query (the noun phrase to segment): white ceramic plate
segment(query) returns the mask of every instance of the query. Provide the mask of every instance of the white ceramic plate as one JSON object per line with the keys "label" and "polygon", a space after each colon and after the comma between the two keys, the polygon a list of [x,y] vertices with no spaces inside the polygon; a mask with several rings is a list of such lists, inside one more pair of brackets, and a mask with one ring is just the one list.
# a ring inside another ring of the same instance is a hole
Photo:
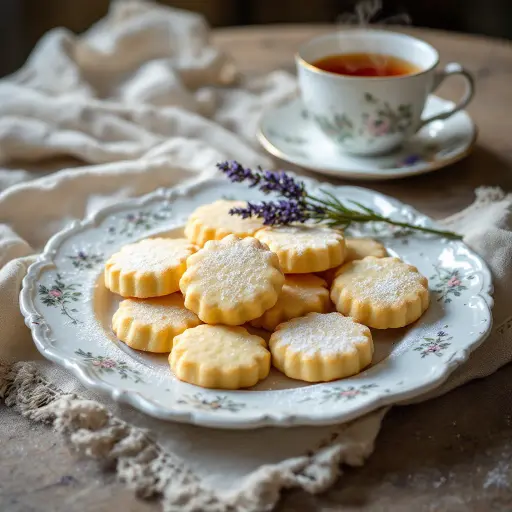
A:
{"label": "white ceramic plate", "polygon": [[[421,174],[442,168],[467,156],[475,143],[477,130],[468,113],[462,110],[444,121],[436,121],[427,125],[401,147],[394,151],[385,155],[366,157],[356,156],[343,152],[329,139],[320,130],[310,119],[299,98],[295,98],[265,112],[261,118],[258,136],[260,142],[267,151],[281,159],[323,174],[358,180],[372,179],[386,180]],[[437,113],[453,109],[454,103],[432,95],[428,99],[425,109],[424,117],[428,117]]]}
{"label": "white ceramic plate", "polygon": [[[260,193],[220,178],[173,189],[159,190],[145,197],[107,208],[81,222],[75,222],[50,240],[38,261],[31,266],[23,282],[21,308],[38,348],[45,357],[69,369],[86,385],[159,418],[222,428],[248,428],[265,426],[316,425],[346,421],[383,405],[414,397],[439,385],[486,337],[491,326],[491,276],[484,262],[462,243],[369,225],[355,234],[368,234],[382,240],[390,252],[417,266],[429,278],[432,297],[431,306],[421,320],[408,328],[373,332],[376,346],[374,364],[358,376],[338,381],[313,385],[291,380],[274,370],[266,380],[249,390],[229,391],[204,389],[178,381],[170,372],[166,357],[133,351],[115,338],[110,327],[111,317],[120,299],[104,289],[102,273],[104,260],[126,243],[157,234],[179,235],[189,213],[198,206],[222,197],[261,200]],[[430,220],[399,202],[368,190],[354,187],[335,187],[325,184],[321,186],[343,199],[350,198],[396,218],[427,225],[432,225]],[[311,191],[319,186],[318,182],[305,180]]]}

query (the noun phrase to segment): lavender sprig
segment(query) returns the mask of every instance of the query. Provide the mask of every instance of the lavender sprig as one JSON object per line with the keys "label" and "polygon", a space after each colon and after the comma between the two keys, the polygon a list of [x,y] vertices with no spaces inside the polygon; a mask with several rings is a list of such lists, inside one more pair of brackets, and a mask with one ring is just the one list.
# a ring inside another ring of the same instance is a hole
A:
{"label": "lavender sprig", "polygon": [[255,171],[248,168],[244,168],[241,164],[235,161],[227,161],[216,165],[233,182],[248,182],[250,188],[257,187],[265,194],[271,193],[276,193],[283,197],[299,201],[305,197],[305,191],[304,184],[295,180],[283,171],[272,171],[259,169]]}
{"label": "lavender sprig", "polygon": [[311,196],[307,193],[304,183],[293,178],[282,171],[253,170],[249,168],[245,168],[239,163],[235,161],[227,161],[216,165],[233,182],[238,183],[247,182],[251,188],[256,187],[265,194],[274,193],[283,198],[276,201],[265,201],[257,203],[248,202],[246,208],[232,208],[229,213],[244,218],[255,217],[262,218],[265,225],[286,225],[294,223],[303,223],[309,220],[316,222],[323,222],[332,227],[347,228],[353,223],[382,222],[392,225],[442,236],[451,239],[463,239],[456,233],[392,220],[379,214],[375,211],[355,201],[348,201],[358,208],[349,208],[331,193],[321,190],[322,197]]}
{"label": "lavender sprig", "polygon": [[246,208],[232,208],[229,213],[233,215],[238,215],[244,218],[255,217],[264,218],[264,225],[286,225],[294,223],[303,223],[309,219],[324,212],[324,208],[308,206],[301,201],[282,199],[274,202],[268,202],[264,201],[256,204],[248,202]]}

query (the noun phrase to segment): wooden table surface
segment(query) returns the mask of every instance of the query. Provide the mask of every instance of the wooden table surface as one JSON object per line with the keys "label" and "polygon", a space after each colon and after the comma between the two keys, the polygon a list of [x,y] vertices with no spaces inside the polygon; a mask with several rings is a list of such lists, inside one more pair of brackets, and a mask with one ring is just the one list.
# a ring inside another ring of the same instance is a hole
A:
{"label": "wooden table surface", "polygon": [[[397,512],[512,511],[512,462],[512,369],[509,365],[487,379],[471,383],[442,397],[419,405],[395,408],[386,418],[376,444],[376,450],[364,467],[348,470],[342,479],[326,494],[314,497],[297,491],[285,493],[278,512],[390,511]],[[388,182],[365,182],[364,186],[392,195],[435,217],[441,217],[459,210],[472,201],[475,187],[483,185],[501,186],[509,192],[512,187],[512,124],[509,118],[512,113],[512,46],[507,42],[448,33],[411,29],[416,34],[438,47],[443,62],[458,61],[474,73],[476,80],[476,96],[469,110],[479,128],[479,138],[474,152],[466,159],[443,170],[418,177]],[[77,462],[67,451],[61,439],[44,426],[28,423],[12,432],[14,412],[2,410],[4,420],[0,427],[0,438],[6,440],[0,455],[0,511],[37,511],[96,512],[120,510],[127,512],[160,510],[156,503],[135,500],[131,492],[115,481],[112,473],[105,472],[89,461]],[[218,30],[214,34],[214,42],[234,57],[242,72],[263,72],[278,69],[293,70],[293,53],[301,41],[333,29],[325,26],[269,26]],[[461,83],[451,79],[439,93],[454,100],[461,93]]]}

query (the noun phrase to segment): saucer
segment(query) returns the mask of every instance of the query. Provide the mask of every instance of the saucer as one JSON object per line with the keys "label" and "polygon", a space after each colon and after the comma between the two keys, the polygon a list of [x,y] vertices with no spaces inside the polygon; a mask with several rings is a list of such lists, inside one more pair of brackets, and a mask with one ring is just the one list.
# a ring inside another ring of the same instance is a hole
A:
{"label": "saucer", "polygon": [[[426,173],[449,165],[467,156],[474,146],[477,134],[476,126],[466,111],[460,111],[444,121],[435,121],[427,125],[400,147],[388,154],[376,156],[356,156],[343,152],[319,130],[310,118],[303,106],[300,98],[295,98],[264,112],[259,125],[258,138],[263,147],[273,155],[283,160],[320,173],[345,178],[362,180],[367,179],[394,179]],[[431,95],[427,101],[424,118],[454,108],[453,102]]]}

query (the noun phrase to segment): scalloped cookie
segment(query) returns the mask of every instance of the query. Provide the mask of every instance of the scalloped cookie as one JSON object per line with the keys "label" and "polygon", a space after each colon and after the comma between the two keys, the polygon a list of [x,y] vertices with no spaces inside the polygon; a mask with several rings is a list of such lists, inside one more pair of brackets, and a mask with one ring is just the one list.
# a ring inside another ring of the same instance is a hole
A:
{"label": "scalloped cookie", "polygon": [[151,238],[122,247],[120,251],[112,255],[106,263],[104,273],[105,286],[111,291],[125,297],[147,298],[167,295],[179,291],[179,281],[186,269],[186,259],[196,251],[197,247],[193,245],[186,239]]}
{"label": "scalloped cookie", "polygon": [[266,347],[266,343],[261,337],[250,334],[242,327],[233,327],[218,325],[202,325],[185,331],[174,339],[174,346],[169,358],[170,367],[179,380],[207,388],[236,389],[253,386],[259,381],[267,377],[270,369],[270,354]]}
{"label": "scalloped cookie", "polygon": [[346,238],[346,251],[344,263],[347,263],[351,261],[363,259],[368,256],[373,256],[377,258],[382,258],[388,255],[385,246],[375,240],[368,238]]}
{"label": "scalloped cookie", "polygon": [[250,322],[251,326],[265,329],[269,331],[273,331],[277,325],[293,318],[299,317],[311,312],[325,313],[332,309],[332,305],[327,287],[327,283],[322,279],[316,276],[309,274],[286,274],[283,287],[276,304],[268,310],[260,317]]}
{"label": "scalloped cookie", "polygon": [[[384,246],[380,243],[372,239],[366,238],[350,238],[345,238],[346,248],[345,258],[343,263],[347,263],[351,261],[363,259],[368,256],[372,256],[380,258],[388,256],[388,254]],[[319,274],[320,277],[326,280],[329,286],[331,285],[339,268],[338,266],[327,270]]]}
{"label": "scalloped cookie", "polygon": [[322,314],[318,313],[311,313],[303,317],[296,318],[284,323],[280,324],[272,335],[269,342],[273,365],[288,377],[309,382],[320,382],[333,380],[357,374],[371,362],[374,350],[372,337],[369,329],[365,326],[357,323],[352,319],[337,313]]}
{"label": "scalloped cookie", "polygon": [[185,306],[196,313],[202,321],[211,324],[239,325],[259,317],[267,310],[275,305],[284,282],[284,276],[280,269],[277,256],[255,238],[249,237],[241,239],[232,234],[219,241],[210,241],[201,249],[187,260],[187,269],[180,281],[180,288],[185,297]]}
{"label": "scalloped cookie", "polygon": [[171,352],[174,337],[180,334],[189,328],[198,326],[201,322],[195,314],[185,308],[183,296],[178,292],[171,295],[143,300],[139,299],[128,299],[121,302],[112,320],[112,329],[118,338],[134,349],[156,353]]}
{"label": "scalloped cookie", "polygon": [[286,226],[268,227],[260,230],[253,236],[270,247],[268,248],[277,254],[283,273],[301,273],[320,272],[339,265],[344,261],[345,253],[345,241],[341,232],[326,227],[302,225],[298,226]]}
{"label": "scalloped cookie", "polygon": [[353,261],[343,265],[338,271],[331,289],[331,298],[339,312],[352,318],[361,323],[370,327],[381,329],[402,327],[415,321],[425,312],[429,305],[428,280],[419,273],[416,267],[409,265],[395,257],[377,258],[369,256],[361,260]]}
{"label": "scalloped cookie", "polygon": [[203,205],[197,208],[189,217],[185,230],[185,236],[193,243],[201,247],[209,240],[219,240],[230,234],[234,234],[240,238],[244,238],[252,235],[263,226],[262,220],[257,218],[250,218],[244,219],[240,216],[229,214],[230,209],[247,207],[247,203],[243,201],[218,200],[210,204]]}

